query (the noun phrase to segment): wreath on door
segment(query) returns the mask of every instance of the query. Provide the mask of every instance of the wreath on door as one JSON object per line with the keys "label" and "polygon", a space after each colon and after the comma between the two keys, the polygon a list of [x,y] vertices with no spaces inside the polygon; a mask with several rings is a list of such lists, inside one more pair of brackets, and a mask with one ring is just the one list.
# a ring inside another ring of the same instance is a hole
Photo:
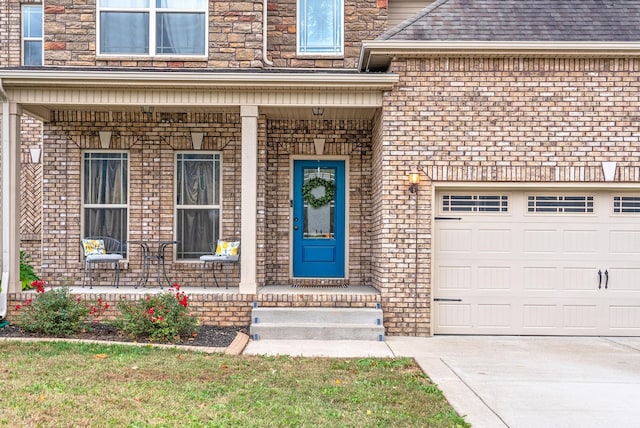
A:
{"label": "wreath on door", "polygon": [[[304,202],[314,208],[319,208],[329,203],[334,199],[336,190],[334,182],[319,177],[315,177],[305,182],[302,188],[302,194]],[[325,192],[323,196],[319,198],[313,195],[312,191],[318,187],[324,187]]]}

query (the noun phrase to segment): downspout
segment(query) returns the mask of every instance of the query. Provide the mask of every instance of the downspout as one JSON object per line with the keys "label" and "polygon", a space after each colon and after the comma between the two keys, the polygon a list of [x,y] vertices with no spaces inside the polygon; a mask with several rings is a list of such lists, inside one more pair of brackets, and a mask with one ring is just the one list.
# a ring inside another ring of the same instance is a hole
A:
{"label": "downspout", "polygon": [[263,46],[262,55],[264,64],[270,66],[274,66],[273,62],[268,59],[267,54],[267,48],[268,20],[267,22],[268,14],[267,10],[268,4],[268,0],[263,0]]}
{"label": "downspout", "polygon": [[[8,178],[8,172],[4,161],[9,143],[9,99],[0,78],[0,100],[2,103],[2,134],[0,138],[1,142],[2,164],[3,164],[2,173],[2,205],[5,206],[5,199],[7,195],[4,194],[4,184]],[[2,230],[0,228],[0,242],[2,271],[2,275],[0,285],[0,319],[5,319],[7,312],[7,300],[9,281],[9,271],[5,271],[6,259],[5,255],[6,245]],[[6,222],[4,208],[0,216]]]}

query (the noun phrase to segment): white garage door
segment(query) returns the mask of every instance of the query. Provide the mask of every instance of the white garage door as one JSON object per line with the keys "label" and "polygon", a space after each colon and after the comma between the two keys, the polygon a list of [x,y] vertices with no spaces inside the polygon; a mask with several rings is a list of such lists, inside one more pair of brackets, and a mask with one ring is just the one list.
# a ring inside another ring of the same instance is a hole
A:
{"label": "white garage door", "polygon": [[434,305],[433,321],[435,334],[593,335],[640,336],[640,193],[589,191],[577,193],[532,191],[441,191],[436,194],[434,237]]}

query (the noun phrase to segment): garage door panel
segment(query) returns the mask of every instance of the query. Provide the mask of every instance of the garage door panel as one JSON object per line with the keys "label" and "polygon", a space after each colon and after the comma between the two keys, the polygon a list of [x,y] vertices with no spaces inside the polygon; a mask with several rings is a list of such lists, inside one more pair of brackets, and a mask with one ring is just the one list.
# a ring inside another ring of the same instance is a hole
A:
{"label": "garage door panel", "polygon": [[440,242],[440,247],[439,251],[443,253],[470,253],[472,250],[472,229],[440,229],[437,235]]}
{"label": "garage door panel", "polygon": [[523,250],[525,254],[532,253],[537,253],[552,254],[560,252],[560,241],[557,239],[558,235],[558,231],[554,229],[525,229],[523,232]]}
{"label": "garage door panel", "polygon": [[[640,266],[637,268],[609,268],[607,269],[609,280],[607,284],[607,289],[610,293],[623,292],[630,292],[637,293],[636,298],[640,298]],[[640,260],[638,260],[638,264],[640,265]]]}
{"label": "garage door panel", "polygon": [[524,290],[552,290],[556,289],[559,275],[560,269],[554,267],[542,266],[525,266],[523,269],[523,286]]}
{"label": "garage door panel", "polygon": [[588,267],[566,267],[562,269],[562,279],[561,286],[563,290],[570,291],[583,291],[596,292],[599,278],[596,269],[590,266]]}
{"label": "garage door panel", "polygon": [[512,288],[513,284],[511,268],[507,266],[480,266],[477,270],[477,288],[480,290],[508,290]]}
{"label": "garage door panel", "polygon": [[554,328],[558,326],[558,306],[554,304],[527,304],[523,306],[522,313],[522,323],[523,329],[532,328]]}
{"label": "garage door panel", "polygon": [[593,330],[598,327],[598,307],[595,305],[590,305],[586,304],[582,305],[571,305],[567,304],[563,306],[563,322],[562,327],[574,329],[588,329]]}
{"label": "garage door panel", "polygon": [[562,234],[562,249],[564,253],[571,254],[597,254],[601,245],[598,238],[598,231],[594,230],[565,230]]}
{"label": "garage door panel", "polygon": [[477,231],[478,252],[483,254],[488,253],[499,253],[503,254],[512,252],[513,240],[511,231],[503,229],[481,229]]}
{"label": "garage door panel", "polygon": [[630,335],[636,335],[640,334],[640,308],[638,305],[626,304],[612,304],[609,308],[607,316],[608,316],[609,327],[622,333]]}
{"label": "garage door panel", "polygon": [[513,308],[511,304],[479,304],[476,308],[476,326],[482,328],[499,328],[507,330],[511,327],[512,319],[512,314]]}
{"label": "garage door panel", "polygon": [[[585,192],[586,197],[572,198],[572,192],[564,192],[565,197],[537,198],[546,204],[566,204],[553,213],[545,204],[543,212],[532,211],[526,191],[508,192],[509,207],[506,213],[460,213],[457,221],[435,222],[434,297],[460,301],[434,301],[434,330],[436,334],[521,334],[544,335],[640,335],[640,211],[615,212],[613,206],[613,193],[604,191]],[[584,211],[575,210],[576,200],[586,201]]]}
{"label": "garage door panel", "polygon": [[471,270],[470,266],[440,266],[437,271],[437,277],[440,285],[439,289],[443,291],[452,290],[468,290],[472,289]]}
{"label": "garage door panel", "polygon": [[472,304],[454,303],[437,303],[436,306],[434,316],[437,329],[444,332],[457,331],[464,329],[470,330],[472,326]]}
{"label": "garage door panel", "polygon": [[640,231],[618,230],[611,230],[609,233],[609,253],[621,254],[640,255]]}

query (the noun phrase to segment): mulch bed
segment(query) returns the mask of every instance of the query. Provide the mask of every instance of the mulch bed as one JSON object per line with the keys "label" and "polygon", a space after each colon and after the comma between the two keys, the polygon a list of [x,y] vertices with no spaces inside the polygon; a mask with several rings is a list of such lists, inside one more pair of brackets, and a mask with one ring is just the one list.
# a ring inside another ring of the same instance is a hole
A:
{"label": "mulch bed", "polygon": [[[198,327],[196,336],[184,339],[180,341],[170,344],[209,347],[228,347],[234,339],[238,332],[247,332],[249,327],[220,327],[207,325],[203,325]],[[148,340],[143,338],[133,339],[122,334],[115,328],[107,324],[95,324],[91,330],[67,338],[108,341],[146,343],[152,343]],[[15,325],[10,324],[0,329],[0,338],[6,338],[10,337],[19,338],[42,338],[51,337],[32,333],[25,332]]]}

